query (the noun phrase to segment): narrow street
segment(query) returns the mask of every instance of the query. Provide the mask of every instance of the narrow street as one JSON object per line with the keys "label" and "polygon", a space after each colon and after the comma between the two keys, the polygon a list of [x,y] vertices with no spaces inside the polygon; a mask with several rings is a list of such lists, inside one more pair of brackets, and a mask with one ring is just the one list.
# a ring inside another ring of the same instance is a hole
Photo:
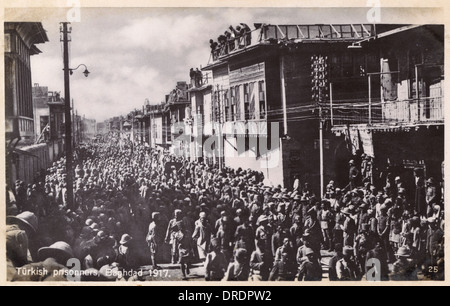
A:
{"label": "narrow street", "polygon": [[[143,275],[123,277],[132,281],[249,281],[329,281],[433,281],[445,278],[445,127],[444,123],[445,79],[445,27],[432,18],[430,23],[412,22],[414,16],[434,16],[423,8],[392,8],[383,12],[383,22],[374,22],[366,8],[306,8],[198,7],[172,8],[131,6],[110,8],[92,7],[64,9],[29,7],[9,9],[12,21],[4,22],[5,62],[5,111],[6,245],[8,281],[115,281],[125,274],[141,271]],[[75,280],[62,272],[66,271],[90,272]],[[29,22],[20,18],[42,15],[41,21]],[[159,270],[148,265],[157,262]]]}

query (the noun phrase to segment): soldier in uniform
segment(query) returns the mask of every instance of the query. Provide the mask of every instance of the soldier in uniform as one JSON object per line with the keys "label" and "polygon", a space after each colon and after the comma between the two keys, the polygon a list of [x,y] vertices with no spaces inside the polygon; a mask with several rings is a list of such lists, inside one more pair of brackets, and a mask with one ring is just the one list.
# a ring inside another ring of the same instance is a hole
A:
{"label": "soldier in uniform", "polygon": [[272,264],[272,258],[270,253],[269,255],[270,249],[266,251],[265,243],[261,241],[256,241],[256,248],[251,255],[250,262],[251,273],[253,281],[267,281],[268,279]]}
{"label": "soldier in uniform", "polygon": [[301,223],[301,216],[299,215],[295,215],[293,224],[291,227],[289,232],[292,239],[293,240],[294,248],[297,249],[302,245],[302,235],[303,229]]}
{"label": "soldier in uniform", "polygon": [[337,260],[336,269],[337,276],[340,281],[353,281],[360,280],[360,272],[357,264],[353,257],[354,253],[354,249],[346,245],[343,249],[343,258],[338,261]]}
{"label": "soldier in uniform", "polygon": [[192,238],[197,240],[197,246],[199,258],[200,260],[204,261],[209,248],[212,231],[210,226],[207,220],[205,212],[201,212],[198,219],[195,224],[195,229]]}
{"label": "soldier in uniform", "polygon": [[205,269],[205,277],[206,281],[220,281],[224,277],[225,271],[227,268],[227,261],[225,255],[221,252],[219,240],[216,238],[212,238],[210,247],[212,251],[207,254],[204,265]]}
{"label": "soldier in uniform", "polygon": [[193,254],[192,235],[189,230],[184,227],[184,224],[181,224],[175,238],[177,240],[179,255],[179,260],[181,271],[183,275],[183,279],[186,280],[189,273],[190,275],[190,267]]}
{"label": "soldier in uniform", "polygon": [[321,281],[322,277],[322,269],[312,248],[306,248],[305,251],[306,258],[303,261],[299,268],[298,277],[298,281]]}
{"label": "soldier in uniform", "polygon": [[365,264],[366,256],[369,250],[371,250],[375,245],[375,238],[373,234],[369,231],[369,225],[367,224],[363,224],[361,230],[360,234],[355,238],[355,253],[357,261],[360,267],[360,270],[363,271],[365,270]]}
{"label": "soldier in uniform", "polygon": [[352,218],[350,209],[346,207],[342,210],[342,214],[346,216],[343,227],[344,237],[344,246],[353,246],[354,242],[355,234],[356,236],[357,228],[355,222],[356,221]]}
{"label": "soldier in uniform", "polygon": [[361,176],[360,172],[356,166],[354,160],[350,160],[349,163],[349,186],[350,190],[356,189],[355,188],[360,185],[360,180]]}
{"label": "soldier in uniform", "polygon": [[336,267],[337,262],[343,258],[343,248],[342,243],[338,243],[335,245],[335,249],[336,253],[330,260],[328,266],[329,264],[329,271],[328,273],[330,282],[331,281],[336,281],[338,280],[337,276]]}
{"label": "soldier in uniform", "polygon": [[178,209],[176,209],[174,213],[174,218],[169,221],[169,226],[168,224],[165,240],[165,242],[171,245],[171,253],[172,259],[171,257],[172,264],[174,264],[178,262],[178,245],[176,237],[176,234],[179,232],[183,222],[182,219],[182,211]]}
{"label": "soldier in uniform", "polygon": [[160,249],[162,245],[163,239],[163,233],[160,227],[160,217],[159,219],[160,213],[155,211],[152,215],[152,222],[149,226],[148,234],[147,235],[146,240],[149,247],[152,264],[153,268],[158,268],[156,261],[159,259]]}
{"label": "soldier in uniform", "polygon": [[225,278],[226,281],[248,281],[250,270],[247,250],[238,248],[236,249],[234,262],[229,265]]}
{"label": "soldier in uniform", "polygon": [[395,255],[396,255],[397,259],[394,263],[392,272],[390,275],[390,279],[396,281],[412,281],[417,280],[417,271],[415,265],[409,258],[410,254],[406,247],[400,247]]}
{"label": "soldier in uniform", "polygon": [[271,238],[272,236],[271,229],[269,226],[269,220],[267,216],[261,216],[259,219],[259,226],[256,230],[255,237],[255,244],[256,248],[258,245],[262,248],[261,251],[263,251],[266,255],[267,256],[272,256],[271,243]]}
{"label": "soldier in uniform", "polygon": [[280,247],[280,256],[279,260],[275,260],[275,262],[269,277],[269,281],[291,281],[295,279],[295,262],[290,258],[289,251],[287,248]]}

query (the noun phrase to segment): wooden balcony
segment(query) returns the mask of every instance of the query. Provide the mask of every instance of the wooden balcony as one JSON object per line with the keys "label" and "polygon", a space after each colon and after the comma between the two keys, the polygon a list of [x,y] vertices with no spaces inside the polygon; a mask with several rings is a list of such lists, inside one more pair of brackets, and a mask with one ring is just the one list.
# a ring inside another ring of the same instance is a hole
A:
{"label": "wooden balcony", "polygon": [[212,51],[208,65],[218,61],[223,58],[255,46],[262,44],[270,44],[275,42],[287,40],[294,41],[346,41],[351,42],[375,36],[375,26],[371,24],[342,24],[336,25],[330,24],[322,25],[279,25],[263,24],[250,32],[246,32],[243,36],[236,37],[229,40]]}
{"label": "wooden balcony", "polygon": [[358,124],[396,126],[411,126],[433,124],[444,124],[444,116],[443,97],[424,97],[426,98],[404,100],[383,102],[379,101],[370,104],[366,101],[360,101],[351,103],[335,104],[331,107],[330,117],[334,128],[351,124]]}

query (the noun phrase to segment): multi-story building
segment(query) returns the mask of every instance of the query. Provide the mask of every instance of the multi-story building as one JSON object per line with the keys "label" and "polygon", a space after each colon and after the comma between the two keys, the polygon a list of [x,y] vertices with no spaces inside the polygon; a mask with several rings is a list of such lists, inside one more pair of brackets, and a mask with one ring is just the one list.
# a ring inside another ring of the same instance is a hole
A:
{"label": "multi-story building", "polygon": [[47,35],[40,22],[4,22],[5,62],[5,134],[7,143],[6,154],[6,169],[7,183],[12,184],[17,178],[29,182],[33,181],[37,172],[46,166],[48,159],[43,146],[39,146],[26,147],[33,144],[35,139],[31,73],[30,62],[30,56],[42,53],[35,45],[49,41]]}
{"label": "multi-story building", "polygon": [[39,84],[34,84],[32,91],[33,102],[34,118],[34,136],[35,142],[43,142],[48,140],[49,136],[49,118],[50,118],[48,102],[48,96],[49,94],[48,87],[44,86],[39,86]]}
{"label": "multi-story building", "polygon": [[165,110],[168,114],[169,121],[165,122],[170,129],[169,131],[171,140],[171,145],[170,150],[172,153],[181,155],[189,158],[190,148],[190,139],[185,137],[185,125],[186,121],[190,116],[190,106],[191,102],[188,90],[188,84],[183,81],[178,81],[174,89],[166,96]]}
{"label": "multi-story building", "polygon": [[[360,48],[352,50],[362,54],[369,49],[378,52],[378,67],[367,71],[362,79],[366,83],[358,87],[364,90],[356,101],[332,102],[332,130],[341,140],[341,146],[336,149],[336,155],[343,155],[346,150],[345,146],[350,147],[353,153],[358,150],[374,158],[374,170],[371,181],[382,183],[388,171],[394,176],[400,176],[410,192],[415,192],[414,169],[421,169],[426,177],[433,177],[437,183],[443,180],[444,142],[444,27],[439,25],[406,25],[378,34],[375,38],[361,40]],[[341,100],[346,98],[339,95],[339,91],[334,90],[336,99]],[[347,86],[354,85],[350,82]]]}
{"label": "multi-story building", "polygon": [[54,160],[62,155],[64,151],[64,145],[65,141],[64,136],[65,131],[64,124],[65,120],[64,115],[64,111],[65,103],[64,98],[61,97],[59,92],[49,91],[48,87],[35,84],[32,89],[33,98],[35,133],[35,143],[46,143],[49,148],[49,159],[53,161]]}
{"label": "multi-story building", "polygon": [[5,104],[6,126],[6,135],[8,140],[17,139],[29,140],[34,141],[34,134],[32,88],[30,60],[30,56],[42,53],[35,45],[38,44],[48,42],[48,37],[41,23],[31,22],[6,22],[4,26],[5,50]]}
{"label": "multi-story building", "polygon": [[[214,164],[217,161],[211,152],[203,150],[203,145],[204,141],[207,136],[212,136],[212,130],[211,126],[212,118],[211,108],[212,104],[212,87],[210,74],[206,73],[205,75],[202,74],[192,78],[189,88],[190,98],[191,99],[190,112],[186,119],[185,135],[191,138],[190,152],[189,156],[191,161],[197,160],[201,162],[206,161]],[[208,128],[206,128],[206,124],[208,124]]]}
{"label": "multi-story building", "polygon": [[135,124],[133,127],[137,135],[139,135],[139,143],[146,143],[153,148],[162,148],[171,150],[171,152],[182,153],[180,154],[188,156],[189,142],[180,137],[180,130],[177,128],[185,128],[182,124],[189,115],[186,115],[188,111],[191,102],[189,96],[187,82],[177,82],[176,86],[169,94],[165,96],[165,101],[158,104],[150,104],[149,100],[146,101],[142,111],[138,111],[133,116]]}
{"label": "multi-story building", "polygon": [[[373,152],[368,146],[361,146],[360,151],[350,149],[343,124],[339,129],[340,124],[360,123],[373,124],[368,115],[375,121],[395,117],[404,119],[405,114],[417,117],[413,125],[415,130],[418,122],[426,118],[430,126],[431,118],[442,113],[441,84],[443,68],[443,26],[429,26],[352,24],[330,25],[275,25],[255,24],[255,29],[243,37],[222,45],[212,52],[212,60],[202,71],[211,73],[212,80],[208,83],[190,89],[193,113],[202,115],[202,133],[204,138],[220,135],[211,156],[215,162],[225,166],[247,168],[263,172],[268,184],[291,186],[296,175],[304,182],[310,182],[319,191],[321,172],[323,166],[322,181],[335,180],[342,186],[348,182],[348,160],[363,151],[380,162],[390,155],[400,156],[389,149],[384,153]],[[443,160],[443,130],[442,135],[432,138],[437,150],[436,165]],[[410,136],[422,139],[425,153],[426,143],[431,138],[424,134]],[[405,144],[405,155],[415,150]],[[212,142],[202,139],[203,150]],[[356,118],[366,118],[366,122],[355,122]],[[406,99],[414,98],[416,103],[402,101]],[[413,105],[418,105],[420,111],[415,113]],[[440,98],[424,99],[431,94]],[[414,83],[419,78],[418,86]]]}
{"label": "multi-story building", "polygon": [[146,109],[147,111],[145,116],[148,117],[149,122],[150,134],[150,145],[152,148],[156,148],[160,147],[164,148],[170,145],[170,133],[167,133],[168,128],[164,128],[164,124],[167,124],[168,119],[165,113],[165,109],[164,102],[156,105],[148,105]]}

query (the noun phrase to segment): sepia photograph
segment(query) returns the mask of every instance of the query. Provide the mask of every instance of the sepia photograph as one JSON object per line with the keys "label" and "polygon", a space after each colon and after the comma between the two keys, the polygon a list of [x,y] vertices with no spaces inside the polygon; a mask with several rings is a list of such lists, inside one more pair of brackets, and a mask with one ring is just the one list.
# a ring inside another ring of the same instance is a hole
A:
{"label": "sepia photograph", "polygon": [[[4,7],[4,177],[3,245],[6,256],[2,266],[7,284],[111,283],[150,285],[154,282],[189,284],[244,285],[360,284],[445,283],[444,129],[445,21],[442,7],[382,7],[378,1],[361,1],[360,7],[310,7],[288,6],[268,7],[172,6],[168,7],[120,6],[81,6],[79,1],[67,1],[67,6]],[[183,288],[182,299],[189,300],[189,292]]]}

